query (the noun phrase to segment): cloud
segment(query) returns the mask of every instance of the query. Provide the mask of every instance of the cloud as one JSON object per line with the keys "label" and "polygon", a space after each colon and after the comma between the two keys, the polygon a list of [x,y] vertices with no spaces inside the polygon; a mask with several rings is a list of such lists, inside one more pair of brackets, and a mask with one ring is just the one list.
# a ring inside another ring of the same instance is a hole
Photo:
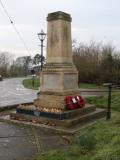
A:
{"label": "cloud", "polygon": [[[88,42],[92,39],[99,41],[104,41],[106,38],[106,41],[112,41],[116,44],[120,46],[119,42],[120,40],[119,34],[120,32],[120,21],[119,23],[120,11],[119,7],[120,5],[120,0],[104,0],[104,2],[99,0],[92,0],[94,1],[86,0],[63,0],[59,1],[53,0],[52,1],[48,0],[34,0],[36,1],[30,0],[20,0],[22,1],[15,0],[9,1],[11,0],[5,0],[4,3],[8,12],[15,24],[26,43],[32,54],[39,51],[40,48],[38,46],[40,43],[38,39],[37,34],[43,28],[46,33],[46,28],[47,24],[46,19],[48,13],[61,10],[71,14],[72,20],[72,35],[73,39],[77,39],[81,42]],[[27,53],[21,41],[9,22],[8,18],[5,14],[3,10],[0,10],[0,49],[4,50],[13,51],[17,55],[25,54]]]}

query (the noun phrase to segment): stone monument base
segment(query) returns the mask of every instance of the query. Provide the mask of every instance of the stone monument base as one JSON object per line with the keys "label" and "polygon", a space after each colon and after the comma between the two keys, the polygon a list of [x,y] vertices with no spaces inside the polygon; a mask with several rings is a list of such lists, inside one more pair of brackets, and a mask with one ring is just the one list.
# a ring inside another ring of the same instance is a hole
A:
{"label": "stone monument base", "polygon": [[25,122],[32,122],[38,126],[39,127],[46,130],[48,128],[47,133],[51,128],[53,132],[64,133],[62,132],[69,134],[67,133],[73,134],[80,130],[80,129],[88,126],[92,124],[98,119],[105,117],[106,113],[106,110],[102,109],[96,109],[95,106],[87,104],[86,105],[84,108],[79,108],[74,110],[70,110],[57,112],[48,112],[40,111],[33,105],[22,105],[17,108],[16,113],[11,113],[11,119],[18,120]]}
{"label": "stone monument base", "polygon": [[[58,94],[52,95],[44,94],[40,93],[42,94],[38,97],[39,98],[34,101],[34,105],[38,107],[38,108],[42,108],[57,109],[66,110],[66,108],[64,100],[66,96],[66,95],[56,95]],[[70,92],[73,93],[69,95],[79,95],[77,93],[76,91],[75,93],[77,94],[73,94],[74,92]],[[68,95],[70,94],[66,94]]]}
{"label": "stone monument base", "polygon": [[40,92],[46,94],[51,94],[56,95],[54,94],[61,95],[66,95],[75,94],[73,93],[78,92],[78,72],[76,68],[73,64],[74,63],[46,63],[43,68],[41,76],[41,85]]}
{"label": "stone monument base", "polygon": [[42,74],[41,77],[41,83],[40,94],[38,98],[34,101],[34,105],[40,108],[55,108],[65,110],[65,106],[64,101],[65,97],[69,95],[79,95],[80,93],[79,89],[78,88],[78,73],[75,66],[74,67],[73,63],[46,63],[43,68]]}

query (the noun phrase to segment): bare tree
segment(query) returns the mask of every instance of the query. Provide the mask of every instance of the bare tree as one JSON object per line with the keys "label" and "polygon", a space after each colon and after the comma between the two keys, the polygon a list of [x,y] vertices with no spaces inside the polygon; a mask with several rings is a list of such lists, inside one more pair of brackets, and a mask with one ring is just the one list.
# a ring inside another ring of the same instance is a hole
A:
{"label": "bare tree", "polygon": [[3,76],[9,76],[9,74],[8,70],[12,61],[13,57],[13,55],[7,52],[1,52],[0,55],[0,74]]}
{"label": "bare tree", "polygon": [[20,71],[20,75],[24,75],[25,76],[29,73],[30,67],[31,63],[32,65],[32,60],[31,56],[24,56],[22,57],[18,57],[14,63],[14,67],[15,65],[17,69],[18,68]]}
{"label": "bare tree", "polygon": [[78,44],[77,45],[73,50],[73,60],[78,70],[79,74],[79,82],[97,83],[99,84],[105,82],[107,82],[120,83],[120,59],[119,52],[116,52],[114,47],[110,44],[102,45],[104,44],[92,42],[89,45],[87,44],[82,43]]}

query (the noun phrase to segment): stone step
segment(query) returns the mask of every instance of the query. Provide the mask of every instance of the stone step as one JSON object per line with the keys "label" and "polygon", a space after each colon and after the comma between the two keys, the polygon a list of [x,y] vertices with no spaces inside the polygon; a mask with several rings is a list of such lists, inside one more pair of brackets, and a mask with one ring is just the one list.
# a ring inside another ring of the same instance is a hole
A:
{"label": "stone step", "polygon": [[73,118],[77,116],[81,116],[92,112],[96,110],[95,106],[90,104],[86,104],[84,108],[81,108],[73,110],[65,111],[64,114],[65,115],[65,119],[69,119]]}
{"label": "stone step", "polygon": [[106,113],[106,110],[102,109],[96,109],[96,110],[90,113],[80,116],[78,116],[74,118],[67,120],[62,120],[63,124],[63,126],[68,128],[74,126],[79,125],[77,124],[81,125],[79,124],[84,125],[86,123],[93,121],[97,119],[105,117]]}
{"label": "stone step", "polygon": [[68,119],[60,120],[54,119],[48,118],[50,119],[46,118],[39,118],[44,121],[45,120],[50,122],[51,123],[55,124],[57,126],[61,126],[65,128],[75,127],[75,126],[79,124],[80,126],[80,124],[83,125],[94,120],[105,117],[106,113],[106,110],[104,109],[97,109],[92,112],[82,115],[77,115],[76,117]]}
{"label": "stone step", "polygon": [[86,124],[87,123],[100,118],[105,117],[106,113],[106,110],[102,109],[97,109],[92,112],[82,115],[77,115],[76,117],[69,119],[60,120],[51,118],[43,117],[39,117],[25,114],[15,113],[11,113],[11,116],[16,118],[17,119],[23,119],[29,121],[35,121],[42,124],[46,124],[55,125],[56,127],[56,128],[60,126],[64,128],[69,128],[74,127],[81,124],[82,125]]}
{"label": "stone step", "polygon": [[95,106],[94,106],[90,104],[86,104],[84,108],[80,108],[73,110],[68,110],[61,113],[57,113],[45,112],[41,111],[43,112],[40,111],[30,110],[30,108],[31,107],[27,106],[27,109],[21,108],[20,107],[16,109],[17,113],[26,114],[40,117],[44,117],[49,118],[61,120],[64,119],[69,119],[73,118],[77,116],[81,116],[92,112],[96,110]]}

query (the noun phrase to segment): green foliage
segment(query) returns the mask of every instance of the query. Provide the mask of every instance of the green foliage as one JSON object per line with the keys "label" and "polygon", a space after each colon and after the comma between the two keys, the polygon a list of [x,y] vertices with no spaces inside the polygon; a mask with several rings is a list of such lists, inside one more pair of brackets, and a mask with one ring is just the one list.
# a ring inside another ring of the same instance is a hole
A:
{"label": "green foliage", "polygon": [[23,82],[24,87],[31,89],[33,89],[38,90],[40,85],[40,80],[38,78],[34,78],[34,87],[33,84],[33,78],[29,78],[31,79],[24,79]]}
{"label": "green foliage", "polygon": [[94,135],[91,131],[90,134],[88,131],[87,133],[82,135],[77,139],[77,143],[78,145],[84,153],[94,150],[96,145],[96,140]]}
{"label": "green foliage", "polygon": [[85,99],[86,103],[95,104],[96,107],[101,108],[105,108],[107,105],[107,96],[102,96],[98,97],[86,97]]}
{"label": "green foliage", "polygon": [[120,93],[115,93],[113,94],[112,95],[112,109],[120,112]]}
{"label": "green foliage", "polygon": [[[108,99],[107,94],[106,96],[96,97],[86,97],[86,103],[95,104],[96,107],[105,108],[107,108],[107,103]],[[111,108],[116,111],[119,111],[120,113],[120,93],[113,93],[112,95],[112,99]]]}
{"label": "green foliage", "polygon": [[80,88],[91,89],[102,89],[104,88],[100,85],[99,85],[92,83],[80,83],[79,86]]}

